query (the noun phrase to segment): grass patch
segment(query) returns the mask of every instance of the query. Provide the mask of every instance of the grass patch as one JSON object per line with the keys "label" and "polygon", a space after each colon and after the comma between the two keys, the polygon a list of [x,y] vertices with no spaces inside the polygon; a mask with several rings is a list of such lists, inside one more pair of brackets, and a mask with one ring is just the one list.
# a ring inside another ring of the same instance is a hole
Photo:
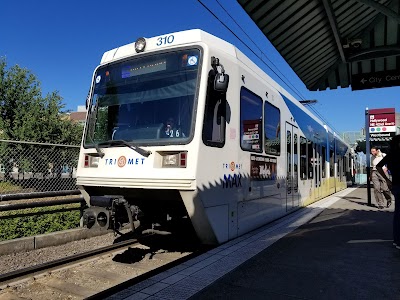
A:
{"label": "grass patch", "polygon": [[0,182],[0,194],[2,194],[18,191],[20,191],[24,189],[20,186],[13,184],[9,182]]}
{"label": "grass patch", "polygon": [[80,204],[68,204],[66,205],[62,205],[19,210],[3,212],[0,212],[0,241],[48,233],[75,228],[79,226],[80,220]]}

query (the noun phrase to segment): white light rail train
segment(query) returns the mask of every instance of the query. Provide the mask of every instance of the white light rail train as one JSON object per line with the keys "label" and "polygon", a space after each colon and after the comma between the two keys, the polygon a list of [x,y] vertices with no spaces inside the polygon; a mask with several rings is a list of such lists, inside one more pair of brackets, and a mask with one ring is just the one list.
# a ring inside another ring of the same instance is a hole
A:
{"label": "white light rail train", "polygon": [[239,236],[282,216],[345,188],[352,174],[353,162],[349,146],[234,46],[201,30],[196,29],[147,38],[140,38],[133,43],[105,52],[99,65],[94,72],[77,172],[77,183],[89,207],[84,213],[83,222],[87,227],[119,230],[121,226],[130,225],[134,228],[135,220],[140,220],[142,225],[167,222],[181,218],[189,218],[200,241],[206,244],[219,244]]}

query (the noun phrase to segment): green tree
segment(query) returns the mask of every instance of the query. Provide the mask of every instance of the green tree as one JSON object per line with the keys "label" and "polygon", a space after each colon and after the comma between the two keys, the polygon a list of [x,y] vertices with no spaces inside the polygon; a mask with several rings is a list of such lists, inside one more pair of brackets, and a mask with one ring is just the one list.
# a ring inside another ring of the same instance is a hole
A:
{"label": "green tree", "polygon": [[[82,135],[83,130],[82,126],[67,119],[63,113],[63,110],[65,106],[62,102],[62,98],[57,91],[49,93],[43,97],[39,80],[28,70],[17,65],[8,68],[6,58],[0,58],[0,139],[37,142],[75,145],[79,145]],[[17,145],[8,143],[0,143],[0,157],[1,161],[6,168],[6,175],[10,172],[13,164],[19,164],[16,152],[20,151],[21,145]],[[48,164],[51,160],[50,155],[51,149],[40,149],[34,148],[36,160],[41,170],[32,170],[42,172],[48,168]],[[56,164],[65,163],[57,160]],[[27,167],[26,161],[22,164]]]}
{"label": "green tree", "polygon": [[62,113],[65,106],[62,102],[62,98],[57,91],[52,92],[43,97],[38,79],[28,70],[17,65],[7,68],[7,64],[5,58],[0,58],[0,112],[1,118],[0,122],[1,138],[5,139],[66,144],[79,144],[82,136],[82,127],[62,117]]}

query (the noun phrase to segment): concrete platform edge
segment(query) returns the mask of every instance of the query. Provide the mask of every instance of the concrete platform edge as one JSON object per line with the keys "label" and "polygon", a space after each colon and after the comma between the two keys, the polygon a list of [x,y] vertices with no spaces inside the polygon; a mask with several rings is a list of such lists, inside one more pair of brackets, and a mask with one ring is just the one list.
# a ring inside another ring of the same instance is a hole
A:
{"label": "concrete platform edge", "polygon": [[60,245],[73,241],[77,240],[84,239],[109,233],[111,231],[100,231],[92,230],[85,228],[76,228],[72,229],[34,236],[19,238],[11,240],[1,241],[0,244],[0,255],[5,255],[13,253],[20,252],[28,251],[41,248]]}
{"label": "concrete platform edge", "polygon": [[[106,299],[145,299],[154,297],[156,299],[188,299],[220,278],[239,266],[246,261],[272,245],[277,241],[319,215],[325,209],[356,189],[357,188],[349,188],[313,203],[290,214],[280,219],[213,249],[181,265],[166,271],[116,294]],[[157,288],[161,282],[164,288],[158,290]],[[247,247],[251,243],[251,248]],[[149,284],[145,284],[148,280]]]}

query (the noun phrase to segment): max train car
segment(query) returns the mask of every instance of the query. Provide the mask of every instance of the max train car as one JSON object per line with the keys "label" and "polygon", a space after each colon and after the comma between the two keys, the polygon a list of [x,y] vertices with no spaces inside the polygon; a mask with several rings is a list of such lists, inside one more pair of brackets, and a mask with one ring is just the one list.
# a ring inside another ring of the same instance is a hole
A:
{"label": "max train car", "polygon": [[200,240],[208,244],[223,243],[293,211],[345,188],[352,161],[348,145],[234,46],[201,30],[189,30],[148,38],[140,38],[135,42],[106,52],[94,72],[77,174],[77,183],[89,206],[84,215],[84,223],[89,227],[97,227],[117,230],[126,223],[131,224],[138,218],[143,224],[160,223],[179,218],[189,218]]}

